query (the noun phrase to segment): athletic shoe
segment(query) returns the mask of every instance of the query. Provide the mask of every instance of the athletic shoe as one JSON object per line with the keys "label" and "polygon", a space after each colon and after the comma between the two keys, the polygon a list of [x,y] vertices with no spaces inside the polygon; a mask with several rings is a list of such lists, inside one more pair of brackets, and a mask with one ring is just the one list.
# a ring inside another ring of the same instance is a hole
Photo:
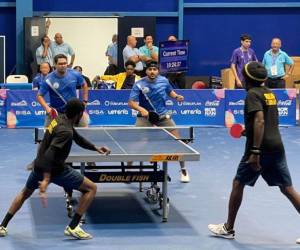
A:
{"label": "athletic shoe", "polygon": [[78,226],[73,229],[73,231],[68,225],[64,231],[64,233],[66,236],[70,236],[75,238],[77,239],[84,240],[88,240],[93,238],[92,235],[91,235],[87,233],[78,225]]}
{"label": "athletic shoe", "polygon": [[190,178],[187,170],[185,169],[181,169],[180,173],[181,172],[180,180],[182,183],[186,183],[190,182]]}
{"label": "athletic shoe", "polygon": [[0,237],[4,237],[7,236],[8,233],[7,228],[6,228],[2,226],[0,226]]}
{"label": "athletic shoe", "polygon": [[215,236],[224,238],[229,239],[234,239],[235,235],[235,231],[233,230],[227,230],[224,223],[222,224],[210,224],[209,223],[208,228]]}
{"label": "athletic shoe", "polygon": [[297,244],[300,244],[300,239],[299,237],[296,241]]}

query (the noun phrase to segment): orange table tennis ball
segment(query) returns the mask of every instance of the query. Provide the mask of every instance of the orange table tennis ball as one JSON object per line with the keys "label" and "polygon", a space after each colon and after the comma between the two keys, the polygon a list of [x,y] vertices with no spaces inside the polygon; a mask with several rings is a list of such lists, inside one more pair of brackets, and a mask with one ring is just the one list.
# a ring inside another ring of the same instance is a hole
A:
{"label": "orange table tennis ball", "polygon": [[17,123],[17,119],[15,113],[11,111],[10,110],[7,114],[7,127],[10,128],[15,128]]}
{"label": "orange table tennis ball", "polygon": [[225,125],[227,128],[231,128],[234,123],[235,125],[235,118],[232,112],[230,111],[232,110],[229,110],[225,112]]}
{"label": "orange table tennis ball", "polygon": [[202,81],[197,81],[192,84],[192,89],[205,89],[206,88],[206,84]]}

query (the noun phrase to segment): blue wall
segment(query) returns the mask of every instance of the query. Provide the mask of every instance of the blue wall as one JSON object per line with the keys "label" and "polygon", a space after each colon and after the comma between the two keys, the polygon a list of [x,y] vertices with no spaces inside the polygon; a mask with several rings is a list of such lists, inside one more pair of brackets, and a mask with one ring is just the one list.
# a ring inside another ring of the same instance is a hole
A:
{"label": "blue wall", "polygon": [[270,42],[273,37],[278,37],[282,39],[282,49],[286,51],[289,55],[300,55],[300,31],[299,27],[300,21],[300,9],[189,9],[185,10],[184,27],[184,37],[192,42],[190,50],[191,54],[190,59],[191,75],[219,75],[222,68],[229,66],[229,62],[233,49],[240,46],[240,34],[245,33],[251,34],[253,41],[252,48],[254,48],[259,59],[262,60],[264,52],[270,48]]}
{"label": "blue wall", "polygon": [[[186,8],[184,12],[184,38],[190,40],[190,68],[189,75],[219,75],[222,68],[229,66],[229,61],[231,56],[232,50],[240,45],[239,37],[241,33],[248,33],[252,35],[253,39],[253,47],[256,51],[258,57],[261,59],[265,51],[269,48],[272,37],[277,36],[281,38],[283,42],[283,49],[291,55],[300,55],[300,8],[270,9],[260,9],[256,8],[242,9],[235,8],[217,9],[196,9]],[[33,11],[50,12],[56,11],[71,12],[102,12],[106,11],[111,12],[174,12],[178,10],[178,0],[149,1],[139,0],[76,0],[76,4],[71,0],[67,0],[63,1],[59,0],[33,0]],[[12,8],[0,8],[0,22],[7,25],[0,25],[0,32],[7,36],[8,46],[7,55],[7,70],[11,69],[15,63],[15,10]],[[169,34],[178,34],[178,21],[177,17],[158,17],[157,20],[156,34],[157,42],[166,39]],[[254,3],[269,2],[283,2],[283,0],[266,0],[262,1],[254,0],[239,0],[235,1],[225,0],[215,0],[214,2],[222,3],[231,2],[250,2]],[[212,3],[208,0],[185,0],[186,3]],[[295,0],[288,0],[288,2],[300,2]]]}

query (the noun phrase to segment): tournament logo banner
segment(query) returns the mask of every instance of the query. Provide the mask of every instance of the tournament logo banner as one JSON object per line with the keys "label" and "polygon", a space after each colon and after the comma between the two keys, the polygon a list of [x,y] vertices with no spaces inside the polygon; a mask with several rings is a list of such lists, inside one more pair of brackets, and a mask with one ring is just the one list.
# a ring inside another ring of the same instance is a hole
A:
{"label": "tournament logo banner", "polygon": [[[182,102],[178,102],[174,99],[170,98],[166,101],[167,108],[172,117],[177,125],[193,125],[224,126],[224,113],[225,107],[224,90],[220,89],[214,90],[177,90],[177,93],[183,95],[186,99]],[[89,101],[87,105],[86,112],[89,121],[89,125],[134,125],[136,120],[137,111],[133,110],[128,107],[128,101],[130,93],[130,90],[91,90],[89,93]]]}
{"label": "tournament logo banner", "polygon": [[224,118],[225,102],[224,89],[211,89],[207,90],[176,90],[177,93],[184,96],[184,102],[178,102],[174,99],[170,99],[166,102],[167,106],[171,113],[176,125],[184,125],[207,126],[224,126]]}
{"label": "tournament logo banner", "polygon": [[188,70],[188,47],[189,41],[187,40],[179,40],[177,41],[170,41],[160,42],[159,45],[159,56],[160,72],[163,74],[171,72],[183,72]]}
{"label": "tournament logo banner", "polygon": [[244,124],[244,108],[246,95],[246,91],[244,90],[226,90],[225,93],[225,121],[225,125],[226,127],[230,127],[234,124],[236,123],[240,124]]}
{"label": "tournament logo banner", "polygon": [[[86,110],[84,115],[88,116],[89,125],[134,125],[135,123],[137,112],[131,110],[128,106],[128,102],[130,91],[124,90],[89,90],[89,101],[87,104]],[[82,92],[79,94],[82,95]]]}
{"label": "tournament logo banner", "polygon": [[[280,125],[292,126],[296,125],[296,89],[276,89],[272,90],[276,97],[277,101],[279,120]],[[246,95],[246,90],[226,90],[225,119],[225,127],[231,127],[234,123],[244,124],[244,107]]]}
{"label": "tournament logo banner", "polygon": [[279,118],[279,123],[280,125],[295,126],[296,124],[296,89],[275,89],[273,91],[277,99],[278,112]]}
{"label": "tournament logo banner", "polygon": [[4,89],[0,89],[0,127],[6,127],[6,107],[7,91]]}
{"label": "tournament logo banner", "polygon": [[[37,91],[25,90],[16,90],[12,91],[7,91],[7,106],[6,104],[7,112],[7,128],[26,127],[39,127],[43,126],[46,114],[46,112],[40,104],[36,101]],[[48,100],[47,95],[45,98],[47,102]]]}

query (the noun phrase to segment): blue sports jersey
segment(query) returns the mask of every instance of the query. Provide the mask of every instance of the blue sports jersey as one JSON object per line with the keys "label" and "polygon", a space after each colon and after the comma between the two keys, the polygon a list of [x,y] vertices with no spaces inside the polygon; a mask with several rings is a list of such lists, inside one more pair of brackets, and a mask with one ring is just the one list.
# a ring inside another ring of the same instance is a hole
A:
{"label": "blue sports jersey", "polygon": [[46,81],[50,82],[54,89],[63,97],[66,102],[71,99],[77,97],[76,92],[76,87],[80,87],[84,84],[84,80],[81,74],[76,71],[71,69],[67,69],[65,75],[61,77],[57,75],[56,71],[49,73],[42,83],[38,92],[38,95],[45,96],[49,91],[50,101],[50,106],[54,108],[59,112],[64,112],[65,107],[65,103],[49,86]]}
{"label": "blue sports jersey", "polygon": [[154,82],[149,81],[148,77],[145,77],[135,83],[131,91],[129,99],[139,103],[139,105],[149,111],[154,111],[161,115],[165,114],[169,111],[166,107],[166,101],[168,96],[173,89],[168,80],[164,77],[159,75]]}
{"label": "blue sports jersey", "polygon": [[33,88],[37,88],[40,89],[40,87],[46,76],[44,76],[40,73],[38,73],[34,78],[32,81],[32,86]]}

